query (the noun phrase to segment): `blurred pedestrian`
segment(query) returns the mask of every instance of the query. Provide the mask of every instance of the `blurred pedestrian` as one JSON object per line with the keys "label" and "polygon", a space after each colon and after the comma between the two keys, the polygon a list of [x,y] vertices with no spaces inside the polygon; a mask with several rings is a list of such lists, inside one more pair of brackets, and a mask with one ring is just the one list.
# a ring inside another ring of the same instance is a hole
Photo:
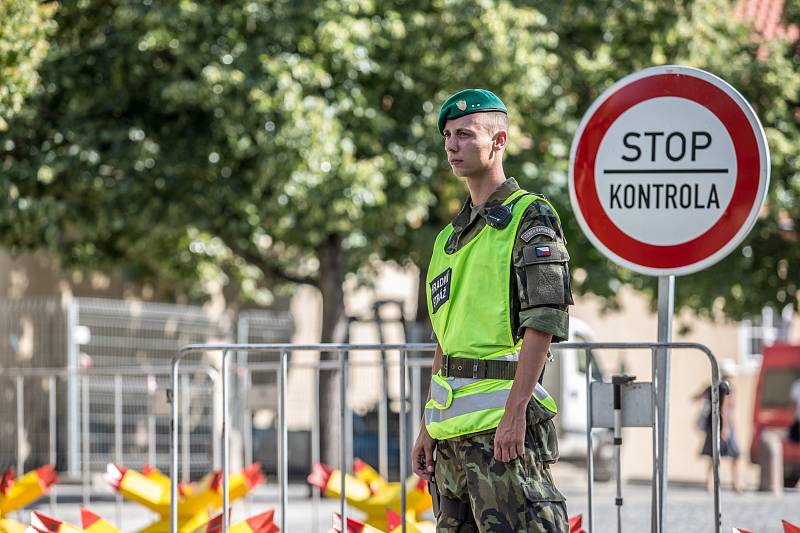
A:
{"label": "blurred pedestrian", "polygon": [[[731,468],[731,476],[733,489],[738,493],[742,493],[740,450],[735,431],[734,416],[735,396],[730,382],[737,372],[737,367],[734,361],[727,359],[723,359],[720,364],[721,376],[719,387],[720,413],[720,444],[719,448],[721,469],[724,459],[728,457]],[[699,425],[705,434],[701,455],[709,457],[709,465],[707,479],[707,490],[712,493],[713,486],[712,429],[711,392],[710,385],[694,396],[694,400],[704,400]]]}

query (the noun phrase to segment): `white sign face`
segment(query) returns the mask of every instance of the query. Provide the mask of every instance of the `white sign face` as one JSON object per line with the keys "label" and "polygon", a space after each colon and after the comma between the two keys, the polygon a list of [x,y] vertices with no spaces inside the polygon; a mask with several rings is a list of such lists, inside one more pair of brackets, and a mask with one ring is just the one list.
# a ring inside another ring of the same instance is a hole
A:
{"label": "white sign face", "polygon": [[[635,239],[657,245],[674,245],[694,239],[710,229],[728,206],[733,193],[736,158],[733,143],[723,124],[706,108],[692,101],[671,97],[660,97],[640,103],[628,110],[611,126],[600,144],[595,165],[596,187],[602,205],[615,225]],[[650,130],[639,125],[660,122],[660,127]]]}
{"label": "white sign face", "polygon": [[628,76],[601,95],[584,117],[573,141],[570,162],[570,196],[578,221],[592,243],[610,259],[635,271],[655,275],[685,274],[705,268],[720,260],[739,244],[752,227],[764,199],[769,177],[769,156],[762,128],[751,108],[739,93],[722,80],[705,72],[685,67],[656,67]]}

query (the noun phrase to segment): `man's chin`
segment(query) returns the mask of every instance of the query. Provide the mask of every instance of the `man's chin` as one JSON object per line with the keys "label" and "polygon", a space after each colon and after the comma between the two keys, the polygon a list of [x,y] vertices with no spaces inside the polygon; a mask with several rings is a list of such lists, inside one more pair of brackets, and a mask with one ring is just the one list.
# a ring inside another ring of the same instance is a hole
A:
{"label": "man's chin", "polygon": [[463,167],[457,166],[452,166],[451,164],[451,169],[455,177],[463,178],[468,176],[469,173]]}

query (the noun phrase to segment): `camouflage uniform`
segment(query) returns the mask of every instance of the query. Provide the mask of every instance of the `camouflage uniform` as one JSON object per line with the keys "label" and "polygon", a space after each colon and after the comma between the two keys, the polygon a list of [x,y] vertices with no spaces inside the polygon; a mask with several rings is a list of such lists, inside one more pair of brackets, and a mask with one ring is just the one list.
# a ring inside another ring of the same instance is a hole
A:
{"label": "camouflage uniform", "polygon": [[435,480],[440,496],[469,503],[472,513],[462,517],[441,513],[437,518],[437,533],[569,533],[565,499],[555,486],[548,466],[558,459],[556,432],[551,413],[532,401],[528,406],[524,456],[509,462],[497,461],[494,457],[494,431],[439,441],[435,453]]}
{"label": "camouflage uniform", "polygon": [[[509,462],[496,461],[494,457],[494,430],[445,440],[437,442],[435,454],[435,482],[440,495],[449,499],[468,503],[466,515],[458,517],[441,511],[437,519],[437,533],[569,533],[565,499],[555,486],[548,465],[558,459],[557,434],[551,413],[532,400],[528,406],[524,456]],[[568,336],[568,319],[567,306],[573,303],[569,281],[568,264],[528,264],[525,260],[525,248],[548,242],[564,242],[563,233],[555,213],[545,204],[534,201],[523,215],[514,246],[511,279],[512,330],[516,340],[522,336],[527,326],[553,335],[553,342],[565,341]],[[520,186],[512,177],[503,183],[482,206],[470,206],[469,197],[452,223],[454,231],[446,247],[447,254],[460,249],[479,233],[486,223],[484,217],[490,208],[502,202]]]}

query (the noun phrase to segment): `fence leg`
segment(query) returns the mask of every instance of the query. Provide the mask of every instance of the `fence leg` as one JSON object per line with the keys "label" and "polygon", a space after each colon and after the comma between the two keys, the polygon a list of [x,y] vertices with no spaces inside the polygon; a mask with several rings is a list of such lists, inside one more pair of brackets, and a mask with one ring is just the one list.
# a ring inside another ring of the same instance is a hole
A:
{"label": "fence leg", "polygon": [[420,386],[421,376],[421,370],[419,366],[415,364],[411,369],[411,379],[410,384],[412,388],[412,402],[411,407],[412,417],[412,438],[416,438],[420,431],[421,417],[422,410]]}
{"label": "fence leg", "polygon": [[24,418],[24,381],[22,376],[16,376],[16,434],[17,440],[16,461],[17,475],[22,475],[24,472],[24,465],[25,461],[23,457],[23,451],[25,439]]}
{"label": "fence leg", "polygon": [[78,416],[80,412],[80,388],[82,384],[79,374],[79,358],[80,350],[75,338],[75,331],[78,327],[79,317],[79,308],[76,300],[70,300],[65,306],[66,322],[66,347],[68,375],[67,380],[67,408],[66,412],[67,428],[66,434],[67,444],[67,466],[70,475],[76,477],[82,474],[82,458],[80,450],[81,446],[80,436],[81,434]]}
{"label": "fence leg", "polygon": [[[120,465],[123,463],[122,436],[123,426],[122,422],[123,412],[122,404],[123,400],[122,395],[122,376],[118,374],[114,376],[114,392],[115,452],[115,462]],[[122,528],[122,509],[121,511],[122,500],[121,496],[117,490],[115,497],[115,516],[117,527]]]}
{"label": "fence leg", "polygon": [[652,401],[653,415],[652,448],[653,458],[652,475],[651,498],[651,529],[652,533],[661,533],[659,527],[661,514],[659,481],[660,471],[659,463],[660,463],[659,431],[660,425],[659,420],[660,414],[658,402],[658,391],[660,384],[658,380],[658,353],[657,348],[651,348],[651,357]]}
{"label": "fence leg", "polygon": [[171,421],[170,422],[170,508],[169,533],[178,533],[178,525],[177,521],[178,515],[178,455],[179,449],[178,420],[179,382],[178,371],[180,360],[183,354],[179,353],[173,358],[171,372],[171,383],[168,395],[170,402]]}
{"label": "fence leg", "polygon": [[594,529],[593,516],[593,485],[594,481],[593,474],[594,467],[593,462],[593,448],[592,431],[593,427],[592,416],[592,392],[591,388],[592,384],[591,370],[593,362],[593,355],[591,349],[585,349],[586,369],[587,410],[587,465],[588,487],[587,495],[588,513],[588,533],[593,533]]}
{"label": "fence leg", "polygon": [[89,418],[90,414],[89,395],[89,380],[87,376],[82,376],[81,381],[81,394],[82,400],[81,404],[82,450],[81,470],[82,472],[82,500],[84,508],[90,506],[90,480],[89,461],[90,451]]}
{"label": "fence leg", "polygon": [[[320,422],[320,400],[319,396],[320,384],[320,370],[319,365],[314,369],[314,385],[313,389],[314,403],[314,418],[311,430],[311,442],[312,466],[320,463],[320,436],[319,432]],[[318,517],[320,501],[320,491],[316,486],[312,486],[312,531],[316,532],[319,531],[319,522]]]}
{"label": "fence leg", "polygon": [[[16,461],[17,475],[22,475],[24,471],[24,465],[25,461],[23,457],[23,451],[25,439],[24,420],[24,382],[22,376],[16,376],[16,435],[17,439],[16,454]],[[21,509],[17,514],[21,521]]]}
{"label": "fence leg", "polygon": [[714,488],[715,531],[719,533],[721,526],[720,501],[720,425],[721,420],[720,416],[721,402],[719,387],[719,380],[720,378],[718,365],[716,359],[708,353],[712,370],[711,403],[712,431],[712,465]]}
{"label": "fence leg", "polygon": [[191,469],[190,460],[190,432],[191,426],[190,413],[191,393],[188,375],[181,375],[180,399],[181,415],[181,436],[182,440],[181,445],[182,469],[181,478],[184,483],[190,482]]}
{"label": "fence leg", "polygon": [[379,425],[379,472],[384,479],[389,479],[388,440],[388,391],[389,383],[386,352],[382,350],[380,359],[381,365],[381,393],[379,403],[378,421]]}
{"label": "fence leg", "polygon": [[[56,422],[57,411],[56,394],[56,379],[53,375],[48,378],[49,412],[48,420],[49,430],[48,436],[49,438],[49,463],[55,468],[57,463]],[[54,484],[50,489],[49,499],[50,505],[50,511],[53,516],[55,514],[56,494],[56,485]]]}
{"label": "fence leg", "polygon": [[281,531],[287,531],[286,527],[288,502],[288,452],[289,454],[288,441],[287,408],[288,397],[287,393],[288,383],[288,354],[285,350],[280,353],[279,399],[279,422],[280,444],[279,450],[280,460],[279,470],[281,474],[280,478],[281,518]]}
{"label": "fence leg", "polygon": [[212,423],[211,427],[212,435],[212,447],[211,451],[212,461],[212,469],[217,470],[221,469],[222,460],[221,457],[221,443],[222,439],[221,426],[221,419],[219,402],[216,401],[217,387],[218,385],[217,378],[212,378],[212,385],[213,392],[212,397]]}
{"label": "fence leg", "polygon": [[347,376],[348,368],[346,354],[343,350],[340,354],[340,415],[340,426],[342,430],[340,434],[340,454],[339,467],[341,476],[340,497],[340,514],[342,518],[343,530],[347,530],[347,513],[345,497],[346,487],[346,436],[347,419],[346,415],[347,411]]}
{"label": "fence leg", "polygon": [[230,445],[229,426],[229,369],[228,352],[226,349],[222,354],[222,447],[223,445],[222,460],[223,505],[222,512],[222,533],[229,533],[230,518],[229,507],[230,507],[229,496]]}
{"label": "fence leg", "polygon": [[405,350],[401,350],[399,363],[400,385],[400,418],[399,422],[400,456],[399,460],[400,472],[401,494],[401,515],[402,533],[406,533],[407,526],[406,521],[406,502],[407,498],[406,489],[407,465],[407,420],[406,397],[406,354]]}
{"label": "fence leg", "polygon": [[253,443],[252,440],[253,428],[252,423],[253,413],[247,405],[247,400],[248,392],[251,387],[251,376],[249,370],[244,370],[243,387],[244,390],[242,394],[243,400],[242,411],[243,415],[242,424],[244,463],[246,467],[254,463],[254,459]]}
{"label": "fence leg", "polygon": [[[156,448],[156,419],[151,410],[148,413],[147,425],[148,425],[148,462],[152,467],[157,467]],[[157,383],[155,375],[148,375],[147,380],[151,393],[157,391]]]}

